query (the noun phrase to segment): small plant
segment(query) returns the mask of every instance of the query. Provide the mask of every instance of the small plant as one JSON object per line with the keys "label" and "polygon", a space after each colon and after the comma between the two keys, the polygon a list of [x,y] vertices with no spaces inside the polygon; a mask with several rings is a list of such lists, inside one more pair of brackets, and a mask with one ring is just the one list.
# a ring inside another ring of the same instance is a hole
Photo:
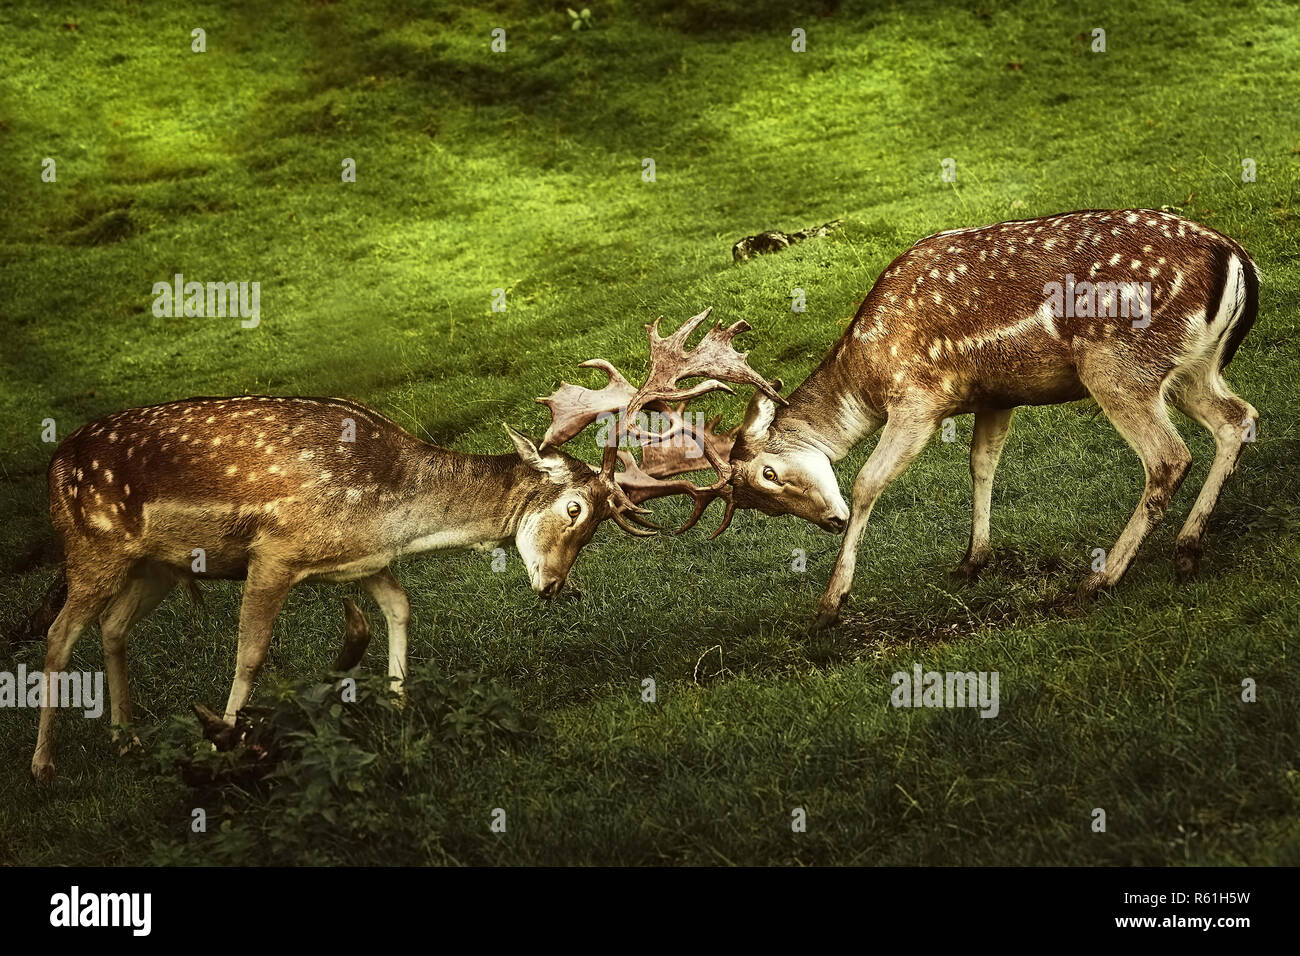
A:
{"label": "small plant", "polygon": [[[242,711],[233,747],[218,750],[201,738],[193,717],[178,716],[146,736],[145,764],[187,813],[199,806],[208,812],[208,830],[177,842],[154,840],[158,862],[320,864],[356,859],[359,846],[388,846],[388,860],[411,815],[421,813],[426,798],[443,805],[457,797],[466,768],[506,752],[522,750],[549,737],[551,728],[521,710],[510,692],[471,673],[442,674],[431,668],[417,667],[407,676],[405,704],[391,692],[386,674],[357,676],[354,702],[344,703],[339,694],[340,672],[325,683],[267,681],[267,705]],[[402,859],[416,862],[424,859],[417,847]]]}
{"label": "small plant", "polygon": [[571,21],[571,28],[576,31],[583,29],[593,29],[592,19],[590,9],[584,8],[579,13],[570,8],[566,8]]}

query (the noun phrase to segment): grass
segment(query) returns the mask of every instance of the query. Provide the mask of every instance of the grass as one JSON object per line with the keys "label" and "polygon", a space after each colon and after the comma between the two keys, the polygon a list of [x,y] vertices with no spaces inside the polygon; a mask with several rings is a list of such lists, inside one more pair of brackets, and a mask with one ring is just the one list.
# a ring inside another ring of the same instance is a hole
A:
{"label": "grass", "polygon": [[[610,524],[578,559],[568,598],[540,605],[515,555],[502,575],[480,553],[429,554],[397,567],[413,603],[412,661],[441,672],[476,671],[552,729],[526,745],[388,755],[338,793],[338,806],[372,828],[342,841],[258,791],[202,795],[224,826],[192,835],[189,814],[200,795],[110,746],[105,721],[61,720],[58,784],[40,791],[28,779],[35,713],[0,710],[0,864],[269,862],[452,863],[1300,864],[1300,673],[1288,643],[1300,629],[1297,339],[1300,29],[1286,3],[1005,3],[814,4],[794,15],[774,3],[610,3],[592,7],[594,29],[571,32],[563,4],[501,0],[488,9],[403,3],[107,4],[61,15],[24,3],[0,13],[0,168],[8,185],[0,232],[0,476],[0,626],[22,619],[52,580],[56,555],[46,512],[42,420],[54,418],[60,435],[116,409],[204,394],[335,394],[369,402],[420,436],[463,451],[507,451],[500,420],[539,435],[546,419],[534,402],[593,355],[636,373],[644,367],[644,323],[663,313],[669,327],[708,304],[725,320],[748,318],[754,367],[794,383],[817,365],[885,263],[932,231],[1080,208],[1170,205],[1244,243],[1263,273],[1260,319],[1228,372],[1234,388],[1261,411],[1260,433],[1215,511],[1201,576],[1176,583],[1171,546],[1213,450],[1205,433],[1178,418],[1197,465],[1121,587],[1081,613],[1067,603],[1095,548],[1111,545],[1141,492],[1141,465],[1093,407],[1062,406],[1018,412],[993,498],[997,566],[971,587],[950,582],[969,524],[968,418],[953,443],[935,442],[875,508],[845,623],[827,636],[806,633],[838,541],[810,526],[743,513],[728,534],[631,541]],[[139,723],[160,728],[195,700],[223,701],[232,671],[238,586],[211,586],[202,612],[173,597],[132,633],[131,669]],[[265,703],[284,679],[311,681],[327,671],[341,631],[337,586],[292,593],[254,703]],[[926,669],[1000,672],[1001,714],[889,707],[890,675],[919,662]],[[199,280],[261,280],[263,323],[154,317],[150,288],[178,271]],[[844,217],[840,232],[737,267],[730,244],[764,228],[795,229]],[[93,634],[78,645],[73,667],[98,670],[102,655]],[[17,645],[0,668],[40,662],[40,645]],[[871,441],[839,467],[846,488]],[[792,27],[807,29],[808,52],[790,53]],[[507,29],[507,52],[489,52],[492,28]],[[808,810],[808,832],[791,833],[792,808]],[[1094,26],[1106,28],[1108,52],[1089,51]],[[506,835],[487,826],[497,806],[510,818]],[[1093,808],[1107,810],[1107,833],[1090,832]],[[57,183],[39,180],[45,156],[57,160]],[[206,29],[207,53],[190,52],[193,28]],[[343,158],[356,159],[357,182],[340,183]],[[806,290],[808,312],[789,311],[794,287]],[[945,157],[957,160],[956,184],[939,179]],[[645,677],[656,680],[658,703],[640,701]],[[1244,678],[1258,683],[1258,702],[1241,702]],[[1244,157],[1257,161],[1257,181],[1241,182]],[[641,180],[643,158],[656,160],[656,182]],[[383,670],[380,639],[365,667]]]}

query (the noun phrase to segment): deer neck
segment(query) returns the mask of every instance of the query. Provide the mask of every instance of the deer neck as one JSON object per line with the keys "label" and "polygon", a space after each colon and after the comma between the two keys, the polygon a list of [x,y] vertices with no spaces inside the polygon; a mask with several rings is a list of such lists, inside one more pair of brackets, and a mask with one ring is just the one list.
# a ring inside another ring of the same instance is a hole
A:
{"label": "deer neck", "polygon": [[410,497],[396,509],[403,536],[411,539],[411,551],[493,544],[513,539],[531,505],[541,492],[546,478],[527,466],[515,455],[467,455],[434,449],[433,453],[419,458],[408,465],[408,479],[403,486],[411,491]]}
{"label": "deer neck", "polygon": [[882,418],[866,401],[860,389],[856,386],[844,360],[841,340],[810,375],[791,393],[785,406],[779,408],[771,429],[787,441],[818,450],[834,462],[841,460],[861,441],[879,427]]}

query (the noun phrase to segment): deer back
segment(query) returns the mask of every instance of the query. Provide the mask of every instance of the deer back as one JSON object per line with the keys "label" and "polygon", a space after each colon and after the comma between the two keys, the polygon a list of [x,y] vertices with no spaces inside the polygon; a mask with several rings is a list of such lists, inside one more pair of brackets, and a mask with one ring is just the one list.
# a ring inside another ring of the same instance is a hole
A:
{"label": "deer back", "polygon": [[1222,344],[1232,316],[1221,309],[1226,285],[1245,283],[1251,260],[1233,240],[1198,224],[1163,211],[1137,209],[1113,211],[1088,210],[941,233],[919,241],[890,264],[867,295],[834,356],[850,363],[873,408],[888,409],[901,389],[924,390],[953,399],[953,411],[1059,402],[1085,396],[1077,372],[1082,363],[1110,363],[1148,382],[1160,383],[1180,362],[1210,360]]}

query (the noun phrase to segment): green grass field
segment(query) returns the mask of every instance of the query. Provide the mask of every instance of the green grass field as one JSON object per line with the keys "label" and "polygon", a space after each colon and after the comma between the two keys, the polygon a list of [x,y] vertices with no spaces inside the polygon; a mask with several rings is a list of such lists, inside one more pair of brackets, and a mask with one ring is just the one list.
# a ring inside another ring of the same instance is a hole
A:
{"label": "green grass field", "polygon": [[[274,786],[187,787],[169,763],[198,737],[189,702],[222,703],[233,671],[239,585],[213,584],[201,611],[176,594],[132,633],[131,676],[146,752],[119,759],[105,719],[59,721],[59,781],[41,790],[29,779],[35,712],[0,709],[0,864],[253,863],[1300,864],[1300,670],[1290,642],[1300,628],[1300,363],[1300,23],[1287,3],[1016,3],[817,3],[796,14],[773,2],[592,3],[592,28],[571,31],[564,3],[498,0],[487,7],[393,2],[13,5],[0,12],[0,166],[5,182],[0,238],[0,627],[23,620],[55,577],[58,558],[47,512],[42,421],[54,418],[60,435],[114,410],[203,394],[338,395],[370,403],[419,436],[460,451],[508,452],[500,421],[540,436],[547,416],[533,400],[566,380],[599,383],[574,364],[598,355],[636,375],[645,367],[644,324],[662,313],[669,328],[709,304],[725,322],[747,318],[753,367],[794,384],[819,362],[887,262],[932,232],[1083,207],[1169,206],[1242,242],[1262,271],[1260,318],[1226,377],[1261,413],[1260,431],[1214,513],[1200,577],[1175,581],[1172,543],[1212,457],[1209,435],[1175,415],[1197,464],[1121,587],[1081,612],[1069,600],[1096,547],[1111,546],[1142,491],[1140,462],[1089,403],[1018,412],[993,496],[996,566],[972,586],[948,578],[965,547],[970,518],[969,417],[952,444],[936,441],[876,505],[844,624],[824,635],[807,631],[839,541],[810,525],[741,512],[728,534],[629,539],[609,523],[577,561],[566,596],[546,605],[534,597],[517,554],[496,574],[489,554],[446,552],[409,559],[395,569],[412,598],[412,662],[428,678],[407,711],[311,709],[308,740]],[[253,704],[299,707],[285,682],[309,685],[328,671],[342,631],[338,599],[360,589],[320,585],[290,595]],[[924,669],[1000,672],[1001,713],[889,707],[891,673]],[[260,280],[262,321],[154,317],[152,285],[179,272],[198,280]],[[731,243],[761,229],[792,230],[843,217],[836,234],[736,266]],[[19,644],[0,655],[0,670],[40,666],[44,642]],[[78,644],[73,668],[98,671],[103,656],[93,631]],[[378,613],[366,671],[385,668]],[[846,489],[874,438],[838,467]],[[453,695],[436,675],[475,671]],[[681,521],[686,505],[660,502],[656,515]],[[807,53],[791,53],[793,28],[807,30]],[[1107,52],[1090,51],[1092,28],[1106,29]],[[193,808],[207,810],[208,832],[191,832]],[[507,811],[507,832],[490,832],[493,808]],[[794,287],[806,290],[807,312],[790,312]],[[495,27],[506,29],[507,52],[490,52]],[[658,702],[640,700],[645,677],[657,681]],[[356,160],[356,183],[340,182],[343,159]],[[808,832],[791,832],[791,810],[802,807]],[[191,52],[193,28],[206,30],[206,53]],[[1092,832],[1093,808],[1106,810],[1107,832]],[[43,158],[56,160],[57,181],[41,181]],[[1256,182],[1242,182],[1242,159],[1256,160]],[[736,422],[742,401],[713,402]]]}

